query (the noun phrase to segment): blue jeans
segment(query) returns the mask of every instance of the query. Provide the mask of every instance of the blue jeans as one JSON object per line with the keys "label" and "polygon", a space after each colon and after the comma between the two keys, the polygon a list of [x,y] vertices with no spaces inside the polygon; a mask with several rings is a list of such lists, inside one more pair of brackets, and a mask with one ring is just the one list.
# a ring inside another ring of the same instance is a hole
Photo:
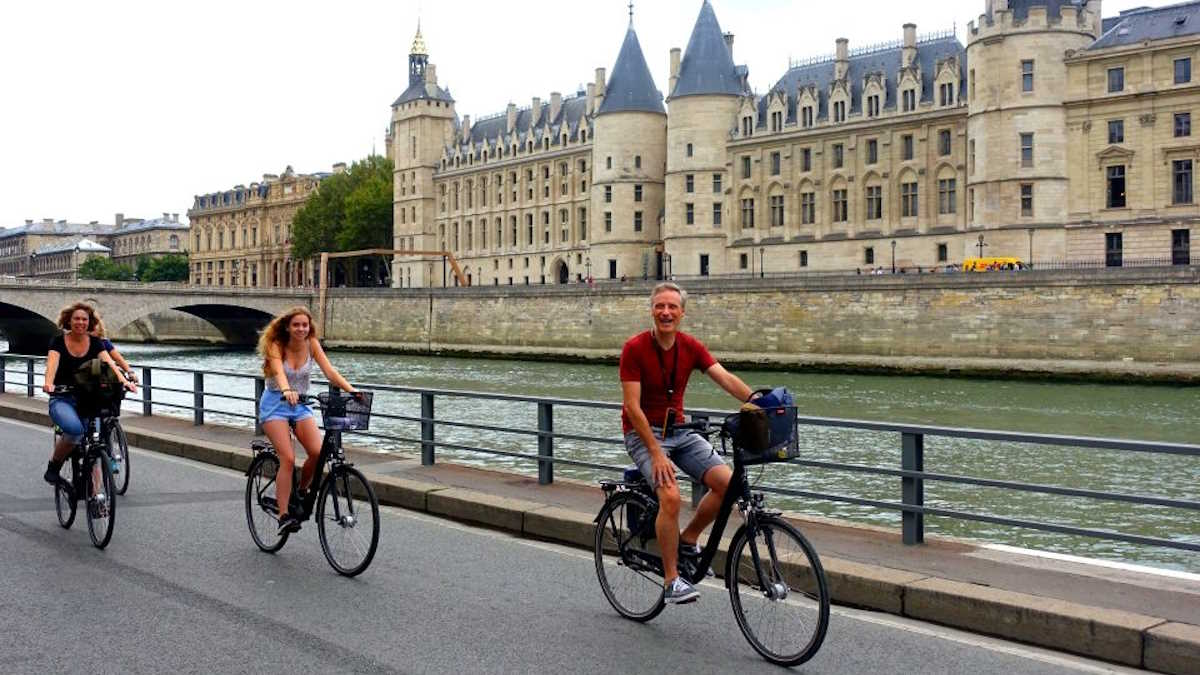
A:
{"label": "blue jeans", "polygon": [[77,403],[73,396],[65,395],[52,396],[49,405],[49,414],[52,420],[62,431],[63,437],[75,444],[84,436],[84,425],[77,411]]}

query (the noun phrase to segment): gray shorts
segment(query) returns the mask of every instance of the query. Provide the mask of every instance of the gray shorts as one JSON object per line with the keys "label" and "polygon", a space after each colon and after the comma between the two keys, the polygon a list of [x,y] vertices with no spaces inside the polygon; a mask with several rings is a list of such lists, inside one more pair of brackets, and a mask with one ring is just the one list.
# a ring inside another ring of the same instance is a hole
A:
{"label": "gray shorts", "polygon": [[[669,438],[660,440],[660,446],[676,466],[695,481],[700,482],[705,472],[716,466],[724,465],[724,462],[705,438],[691,431],[674,432]],[[650,453],[635,430],[624,435],[624,442],[627,451],[648,482],[653,486],[653,474]],[[651,427],[656,438],[661,437],[661,428]]]}

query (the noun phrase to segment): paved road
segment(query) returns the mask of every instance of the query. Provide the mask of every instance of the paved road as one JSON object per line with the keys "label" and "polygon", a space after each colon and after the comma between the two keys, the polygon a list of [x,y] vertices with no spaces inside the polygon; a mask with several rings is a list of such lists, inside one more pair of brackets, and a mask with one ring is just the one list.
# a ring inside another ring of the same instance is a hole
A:
{"label": "paved road", "polygon": [[[717,582],[706,586],[699,604],[669,609],[650,625],[621,620],[603,600],[587,551],[525,540],[396,509],[384,508],[379,554],[365,575],[350,581],[334,574],[322,556],[314,528],[308,527],[275,556],[259,552],[248,537],[242,499],[245,478],[236,472],[137,450],[129,495],[120,499],[113,541],[104,552],[92,548],[82,518],[67,532],[56,524],[50,490],[40,481],[51,442],[47,430],[3,419],[0,430],[0,592],[0,672],[263,672],[532,672],[782,672],[758,658],[737,630],[724,589]],[[819,655],[796,673],[1123,673],[1127,669],[878,614],[835,607],[828,638]]]}

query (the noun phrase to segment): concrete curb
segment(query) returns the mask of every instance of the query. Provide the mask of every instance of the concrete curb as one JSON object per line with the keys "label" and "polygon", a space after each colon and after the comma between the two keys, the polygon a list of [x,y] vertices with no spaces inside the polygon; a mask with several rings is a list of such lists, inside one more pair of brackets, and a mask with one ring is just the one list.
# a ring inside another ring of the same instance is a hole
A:
{"label": "concrete curb", "polygon": [[[917,573],[831,557],[822,559],[834,603],[857,606],[1090,657],[1180,675],[1200,673],[1200,626],[1167,621],[1156,617],[1096,607],[922,575]],[[499,529],[511,533],[592,549],[595,527],[591,515],[533,501],[501,497],[484,492],[386,476],[368,476],[381,503]],[[251,459],[250,450],[152,431],[125,428],[131,446],[243,471]],[[37,424],[50,425],[49,415],[0,402],[0,416]],[[722,574],[729,541],[724,540],[712,570]]]}

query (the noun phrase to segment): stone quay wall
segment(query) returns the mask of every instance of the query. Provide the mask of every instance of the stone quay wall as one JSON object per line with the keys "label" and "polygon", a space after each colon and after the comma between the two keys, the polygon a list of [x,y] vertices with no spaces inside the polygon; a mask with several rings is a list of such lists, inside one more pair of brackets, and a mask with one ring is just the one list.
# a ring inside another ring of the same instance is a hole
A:
{"label": "stone quay wall", "polygon": [[[1200,356],[1200,267],[985,273],[681,281],[689,296],[684,329],[702,338],[722,360],[746,364],[785,365],[820,359],[867,363],[899,358],[936,360],[970,359],[1005,360],[1044,360],[1198,366]],[[649,326],[648,297],[653,281],[621,284],[480,287],[465,289],[337,289],[328,301],[325,337],[332,346],[421,352],[612,360],[630,335]]]}

